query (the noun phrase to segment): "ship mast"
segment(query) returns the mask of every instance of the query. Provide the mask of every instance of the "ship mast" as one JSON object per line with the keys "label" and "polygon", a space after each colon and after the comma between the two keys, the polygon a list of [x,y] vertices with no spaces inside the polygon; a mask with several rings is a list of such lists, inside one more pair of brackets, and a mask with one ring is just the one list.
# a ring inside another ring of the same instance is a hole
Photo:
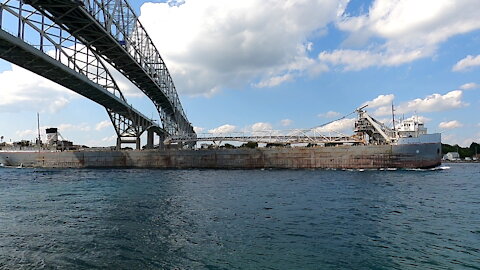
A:
{"label": "ship mast", "polygon": [[39,113],[37,111],[37,129],[38,133],[37,144],[40,148],[41,146],[41,142],[40,127]]}
{"label": "ship mast", "polygon": [[395,113],[394,113],[395,111],[393,101],[392,103],[392,119],[393,131],[395,132],[396,129],[395,124]]}

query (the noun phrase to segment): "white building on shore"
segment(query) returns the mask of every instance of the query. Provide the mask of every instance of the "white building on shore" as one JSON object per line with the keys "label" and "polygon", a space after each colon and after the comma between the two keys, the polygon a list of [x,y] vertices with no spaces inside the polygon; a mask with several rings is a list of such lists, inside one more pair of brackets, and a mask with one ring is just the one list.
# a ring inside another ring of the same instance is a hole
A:
{"label": "white building on shore", "polygon": [[451,161],[460,160],[460,156],[458,152],[450,152],[448,153],[443,156],[443,160],[449,160]]}

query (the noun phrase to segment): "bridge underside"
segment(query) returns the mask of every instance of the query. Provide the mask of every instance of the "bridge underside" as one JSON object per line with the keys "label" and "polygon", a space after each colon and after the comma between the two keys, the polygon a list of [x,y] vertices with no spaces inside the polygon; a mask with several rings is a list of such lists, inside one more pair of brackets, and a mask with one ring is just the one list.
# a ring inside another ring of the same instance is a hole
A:
{"label": "bridge underside", "polygon": [[[126,0],[67,0],[0,0],[0,57],[61,85],[97,103],[105,108],[117,133],[117,149],[125,143],[133,143],[140,149],[140,136],[147,130],[147,148],[153,148],[154,134],[159,134],[161,144],[165,138],[174,135],[196,136],[192,125],[187,119],[182,107],[172,79],[164,62],[158,51],[132,9]],[[112,65],[133,83],[153,102],[160,116],[160,122],[156,122],[136,110],[129,104],[109,70]]]}
{"label": "bridge underside", "polygon": [[[113,95],[91,81],[86,77],[68,68],[64,65],[45,54],[35,49],[26,43],[4,31],[0,29],[0,57],[19,66],[29,70],[41,76],[51,80],[75,92],[92,100],[108,109],[114,110],[124,116],[129,117],[129,105],[124,103]],[[150,122],[147,118],[138,113],[138,122],[144,122],[144,125],[148,126]]]}
{"label": "bridge underside", "polygon": [[[149,138],[155,132],[163,137],[165,132],[154,122],[139,112],[134,109],[128,104],[89,79],[84,75],[74,71],[63,64],[31,46],[20,39],[15,37],[3,30],[0,30],[0,57],[6,60],[59,84],[105,107],[110,112],[114,112],[119,115],[132,121],[136,126],[149,131]],[[136,143],[138,149],[138,135],[135,141],[121,140],[118,143]],[[149,147],[153,147],[153,143]]]}
{"label": "bridge underside", "polygon": [[174,111],[173,105],[170,102],[160,91],[154,91],[158,89],[154,83],[138,64],[129,57],[125,51],[111,35],[105,31],[105,29],[95,21],[91,19],[91,16],[79,5],[70,1],[61,1],[63,4],[58,4],[59,1],[43,1],[32,4],[33,6],[48,10],[53,15],[52,19],[59,24],[64,25],[70,29],[69,32],[82,39],[84,44],[89,45],[93,45],[96,51],[114,65],[114,67],[124,74],[141,89],[144,89],[150,98],[158,102],[164,110],[173,115]]}
{"label": "bridge underside", "polygon": [[[155,49],[153,48],[138,48],[144,40],[150,40],[148,36],[141,37],[143,40],[137,40],[138,45],[133,45],[126,42],[127,37],[113,36],[107,29],[88,12],[97,12],[99,11],[86,10],[94,8],[94,6],[86,7],[84,1],[42,0],[26,0],[25,2],[30,5],[43,12],[59,25],[63,25],[74,36],[81,40],[84,45],[89,46],[116,68],[150,98],[158,109],[164,124],[164,129],[171,135],[180,133],[187,134],[194,133],[193,128],[184,116],[183,111],[178,109],[181,105],[176,96],[176,90],[171,88],[173,84],[166,68],[166,66],[162,66],[163,70],[151,69],[155,63],[149,63],[150,59],[143,59],[145,52],[141,52]],[[124,26],[132,28],[132,33],[136,28],[135,24],[132,26]],[[117,27],[111,22],[109,28]],[[156,61],[161,61],[163,65],[163,60],[157,58]],[[113,21],[113,14],[109,14]],[[169,125],[176,125],[175,129]]]}

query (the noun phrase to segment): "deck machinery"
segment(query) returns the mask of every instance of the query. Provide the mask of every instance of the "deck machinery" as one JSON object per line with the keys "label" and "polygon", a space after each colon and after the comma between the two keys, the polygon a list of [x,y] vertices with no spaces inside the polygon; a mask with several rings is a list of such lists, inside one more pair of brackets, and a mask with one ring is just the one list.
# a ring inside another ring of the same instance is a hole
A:
{"label": "deck machinery", "polygon": [[424,124],[414,119],[408,119],[398,124],[398,127],[390,128],[383,123],[370,116],[365,109],[368,106],[364,106],[355,110],[357,117],[353,131],[354,135],[348,135],[337,131],[333,131],[326,134],[318,130],[326,125],[307,130],[294,130],[286,131],[271,130],[256,132],[249,134],[242,132],[224,134],[206,133],[193,136],[187,135],[177,135],[168,137],[164,142],[165,144],[207,142],[214,142],[217,144],[224,142],[251,142],[271,144],[289,145],[296,144],[304,144],[328,146],[343,145],[380,145],[397,144],[401,138],[416,138],[428,134]]}

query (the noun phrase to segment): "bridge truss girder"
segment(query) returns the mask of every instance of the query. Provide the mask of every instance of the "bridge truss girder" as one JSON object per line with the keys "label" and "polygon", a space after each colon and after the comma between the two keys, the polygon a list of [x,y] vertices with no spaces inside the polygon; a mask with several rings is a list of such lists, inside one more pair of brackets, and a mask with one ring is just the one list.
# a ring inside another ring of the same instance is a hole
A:
{"label": "bridge truss girder", "polygon": [[25,0],[52,20],[61,25],[86,45],[92,48],[99,55],[118,70],[150,98],[156,107],[163,125],[163,129],[170,135],[179,135],[194,134],[193,126],[189,123],[181,105],[174,83],[166,66],[156,47],[126,0],[79,0],[75,1],[53,0]]}
{"label": "bridge truss girder", "polygon": [[57,83],[104,106],[112,122],[120,142],[122,142],[121,138],[135,138],[136,140],[148,129],[162,135],[166,133],[153,121],[131,107],[103,62],[96,53],[62,28],[31,7],[18,0],[5,0],[0,2],[0,57]]}

